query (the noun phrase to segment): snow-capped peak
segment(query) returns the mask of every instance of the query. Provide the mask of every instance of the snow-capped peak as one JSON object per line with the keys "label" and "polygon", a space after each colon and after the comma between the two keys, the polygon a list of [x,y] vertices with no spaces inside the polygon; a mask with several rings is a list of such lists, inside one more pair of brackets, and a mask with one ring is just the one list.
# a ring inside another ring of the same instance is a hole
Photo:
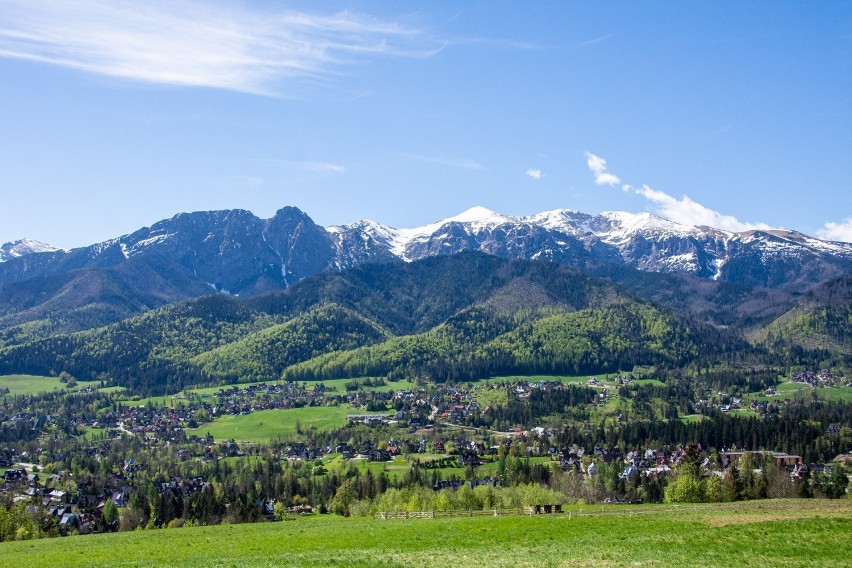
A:
{"label": "snow-capped peak", "polygon": [[652,233],[657,235],[681,237],[686,237],[698,235],[706,231],[694,226],[685,225],[662,218],[647,212],[635,213],[610,211],[601,213],[599,217],[608,221],[609,226],[596,233],[603,241],[614,243],[625,240],[638,233]]}
{"label": "snow-capped peak", "polygon": [[468,223],[473,223],[483,225],[495,225],[510,222],[516,222],[515,218],[503,215],[485,207],[479,206],[475,206],[453,217],[451,217],[440,222],[442,224],[451,222]]}
{"label": "snow-capped peak", "polygon": [[25,239],[15,241],[6,243],[0,246],[0,262],[4,262],[10,259],[37,253],[52,252],[59,250],[55,247],[32,239]]}
{"label": "snow-capped peak", "polygon": [[569,234],[582,234],[593,232],[587,223],[593,218],[589,215],[568,209],[557,209],[536,214],[520,219],[524,222],[551,230],[555,230]]}

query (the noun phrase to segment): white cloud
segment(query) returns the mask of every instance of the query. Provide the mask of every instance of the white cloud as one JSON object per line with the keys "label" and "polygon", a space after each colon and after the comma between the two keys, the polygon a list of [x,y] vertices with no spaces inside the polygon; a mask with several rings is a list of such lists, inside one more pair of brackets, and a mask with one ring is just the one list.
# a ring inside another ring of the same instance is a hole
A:
{"label": "white cloud", "polygon": [[685,195],[678,199],[662,191],[656,190],[644,185],[640,188],[635,188],[629,185],[625,185],[621,188],[626,192],[631,192],[639,195],[651,201],[655,206],[655,211],[661,216],[681,224],[694,226],[701,225],[733,232],[739,232],[751,230],[767,230],[772,228],[764,223],[750,223],[741,221],[735,217],[723,214],[694,201],[689,197]]}
{"label": "white cloud", "polygon": [[532,168],[525,171],[526,175],[533,179],[537,180],[541,179],[542,175],[542,174],[541,170]]}
{"label": "white cloud", "polygon": [[299,88],[311,83],[328,81],[345,67],[378,56],[427,57],[443,47],[417,30],[393,23],[346,12],[328,15],[320,15],[288,10],[251,8],[244,4],[217,5],[189,0],[162,2],[141,2],[125,0],[0,0],[0,57],[21,59],[68,67],[94,73],[155,83],[216,88],[271,96],[294,96]]}
{"label": "white cloud", "polygon": [[[772,229],[769,225],[762,223],[754,223],[744,222],[731,215],[726,215],[704,206],[685,195],[680,198],[675,197],[662,191],[656,190],[646,185],[638,188],[628,184],[621,185],[622,191],[639,195],[651,202],[655,213],[672,221],[691,226],[703,225],[727,231],[736,232]],[[615,186],[621,181],[618,177],[607,171],[606,159],[586,151],[587,165],[594,174],[596,184]]]}
{"label": "white cloud", "polygon": [[823,228],[818,229],[816,233],[819,238],[826,240],[846,242],[852,243],[852,217],[849,217],[840,222],[826,222]]}
{"label": "white cloud", "polygon": [[586,151],[585,155],[589,169],[595,174],[595,183],[599,185],[609,185],[614,186],[620,183],[622,181],[617,176],[607,171],[606,164],[606,160],[596,155]]}

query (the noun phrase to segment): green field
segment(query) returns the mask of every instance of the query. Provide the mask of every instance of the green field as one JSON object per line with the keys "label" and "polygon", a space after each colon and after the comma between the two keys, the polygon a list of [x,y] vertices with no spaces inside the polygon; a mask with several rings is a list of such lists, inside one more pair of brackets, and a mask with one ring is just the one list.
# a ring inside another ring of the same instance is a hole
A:
{"label": "green field", "polygon": [[707,507],[595,507],[587,512],[607,511],[603,514],[551,516],[484,517],[413,520],[346,519],[329,516],[305,517],[286,522],[171,529],[5,543],[0,543],[0,553],[6,566],[174,566],[257,567],[280,566],[375,566],[390,567],[431,566],[659,566],[848,566],[852,552],[852,501],[788,501],[757,501]]}
{"label": "green field", "polygon": [[804,397],[816,396],[823,399],[838,401],[852,402],[852,388],[843,386],[826,388],[814,388],[804,383],[794,383],[785,378],[776,387],[777,394],[772,396],[767,396],[763,392],[751,394],[747,396],[747,400],[760,400],[764,401],[781,400],[787,398],[794,399]]}
{"label": "green field", "polygon": [[385,473],[391,481],[397,481],[403,478],[406,473],[410,470],[411,466],[407,460],[399,456],[388,462],[371,462],[367,460],[344,460],[339,454],[335,454],[329,459],[323,460],[326,468],[330,472],[339,472],[350,466],[357,468],[362,474],[369,470],[375,475]]}
{"label": "green field", "polygon": [[667,385],[660,380],[654,379],[637,379],[630,382],[631,385],[649,385],[661,387],[665,387]]}
{"label": "green field", "polygon": [[471,384],[482,384],[488,382],[492,383],[503,382],[542,382],[540,381],[550,382],[554,381],[563,383],[584,384],[588,382],[592,377],[596,378],[599,384],[606,383],[604,386],[613,386],[614,380],[618,375],[614,374],[591,374],[587,375],[572,376],[558,375],[533,375],[529,376],[517,375],[493,377],[485,381],[476,381]]}
{"label": "green field", "polygon": [[[66,384],[59,381],[58,377],[52,377],[28,375],[0,375],[0,389],[9,388],[9,395],[31,395],[58,390],[62,390],[66,389]],[[83,381],[78,381],[76,387],[70,390],[73,392],[85,388],[90,387],[94,388],[100,384],[96,381],[91,382]]]}
{"label": "green field", "polygon": [[[221,390],[236,387],[243,390],[251,386],[279,384],[283,381],[264,381],[260,382],[250,382],[192,389],[187,389],[175,395],[167,395],[138,399],[128,398],[121,403],[130,406],[143,406],[149,404],[170,406],[180,404],[183,399],[174,397],[185,395],[212,395]],[[363,377],[359,379],[338,379],[298,382],[299,385],[305,384],[309,389],[320,383],[328,389],[339,394],[346,393],[345,384],[353,380],[363,380]],[[395,382],[388,382],[382,386],[376,386],[362,387],[361,390],[378,392],[383,391],[409,390],[419,388],[414,382],[402,380]],[[110,387],[119,390],[122,387]],[[109,389],[99,389],[104,391]]]}
{"label": "green field", "polygon": [[347,414],[361,414],[365,413],[346,406],[335,406],[333,407],[309,407],[281,410],[263,410],[244,415],[229,415],[221,417],[194,430],[186,430],[190,434],[204,435],[209,432],[216,440],[234,439],[240,441],[266,443],[279,434],[291,434],[296,432],[298,422],[304,430],[314,427],[320,430],[328,430],[345,425]]}

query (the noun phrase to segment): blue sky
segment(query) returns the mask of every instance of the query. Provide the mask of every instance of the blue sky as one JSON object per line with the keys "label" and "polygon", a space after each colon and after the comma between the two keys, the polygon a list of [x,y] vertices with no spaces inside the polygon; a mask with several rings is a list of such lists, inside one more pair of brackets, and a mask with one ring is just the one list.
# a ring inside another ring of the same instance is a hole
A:
{"label": "blue sky", "polygon": [[0,0],[0,243],[26,237],[68,248],[105,240],[183,211],[242,208],[268,218],[281,206],[297,205],[323,226],[370,218],[399,228],[422,225],[481,204],[507,215],[525,215],[550,209],[650,211],[680,222],[710,224],[733,230],[763,227],[787,228],[838,240],[852,240],[852,4],[848,2],[465,2],[165,2]]}

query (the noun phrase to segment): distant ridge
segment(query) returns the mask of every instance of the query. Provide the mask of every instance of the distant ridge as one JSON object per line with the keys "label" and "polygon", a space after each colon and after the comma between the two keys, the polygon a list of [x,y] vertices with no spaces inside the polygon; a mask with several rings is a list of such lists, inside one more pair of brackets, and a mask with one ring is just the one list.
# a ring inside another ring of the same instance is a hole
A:
{"label": "distant ridge", "polygon": [[[852,274],[852,244],[825,241],[791,231],[770,230],[734,233],[712,228],[678,224],[647,213],[606,212],[592,215],[563,208],[523,217],[507,216],[483,207],[474,207],[457,215],[420,227],[399,229],[366,219],[346,226],[322,227],[296,207],[283,207],[271,219],[261,219],[245,209],[183,213],[119,237],[84,247],[64,251],[29,239],[0,246],[0,344],[4,333],[17,334],[17,326],[50,320],[43,333],[78,330],[115,321],[169,303],[217,291],[245,298],[282,290],[313,274],[345,270],[365,263],[405,262],[466,251],[479,251],[503,258],[551,261],[596,274],[613,274],[621,268],[651,273],[669,274],[799,294],[825,282]],[[25,334],[41,333],[39,325],[28,325]]]}

